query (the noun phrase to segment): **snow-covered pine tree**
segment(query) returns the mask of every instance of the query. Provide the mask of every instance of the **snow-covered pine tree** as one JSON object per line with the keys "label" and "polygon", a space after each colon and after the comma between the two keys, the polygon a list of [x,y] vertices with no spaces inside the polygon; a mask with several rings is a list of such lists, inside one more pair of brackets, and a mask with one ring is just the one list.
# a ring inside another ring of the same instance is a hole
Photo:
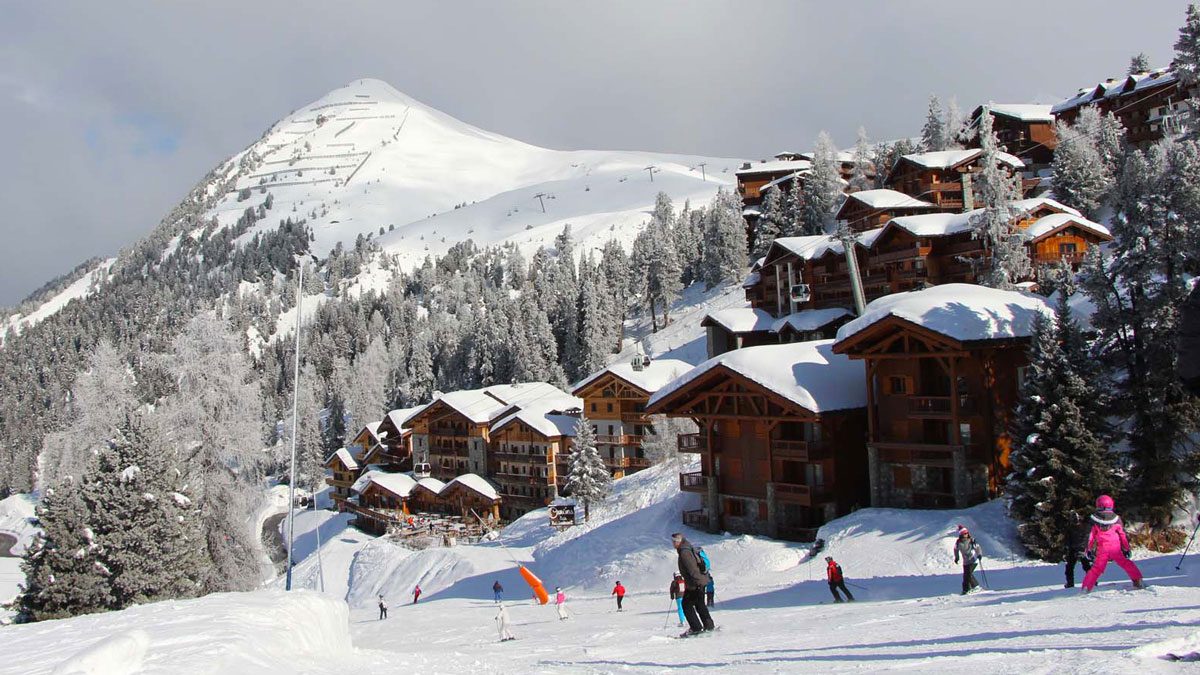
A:
{"label": "snow-covered pine tree", "polygon": [[792,237],[803,235],[803,220],[805,209],[803,181],[798,171],[791,179],[791,186],[784,198],[784,218],[780,228],[780,236]]}
{"label": "snow-covered pine tree", "polygon": [[[682,288],[682,264],[675,246],[675,239],[670,227],[671,221],[662,221],[663,214],[656,214],[634,241],[634,275],[638,282],[638,294],[642,296],[651,314],[653,331],[668,324],[670,305],[677,299]],[[658,311],[661,307],[662,321],[658,321]]]}
{"label": "snow-covered pine tree", "polygon": [[108,586],[109,608],[114,609],[165,599],[193,597],[200,593],[206,547],[197,511],[185,485],[183,475],[171,454],[162,452],[162,440],[154,428],[136,415],[131,415],[120,425],[108,447],[100,451],[80,486],[80,496],[94,536],[96,563]]}
{"label": "snow-covered pine tree", "polygon": [[111,605],[110,587],[98,565],[94,536],[87,519],[89,515],[83,504],[75,477],[66,476],[55,487],[46,489],[37,513],[41,529],[27,549],[21,564],[24,582],[14,604],[20,621],[41,621],[103,611]]}
{"label": "snow-covered pine tree", "polygon": [[850,193],[871,189],[873,185],[876,168],[873,163],[874,155],[864,127],[859,127],[854,151],[852,157],[854,166],[847,190]]}
{"label": "snow-covered pine tree", "polygon": [[710,289],[724,282],[741,280],[745,274],[747,266],[746,235],[745,222],[741,215],[741,201],[735,194],[720,188],[708,210],[708,222],[706,226],[704,249],[706,287]]}
{"label": "snow-covered pine tree", "polygon": [[[295,485],[300,488],[311,486],[317,479],[324,477],[324,462],[326,457],[338,448],[330,450],[323,437],[322,413],[326,403],[325,389],[323,381],[312,363],[307,363],[302,366],[296,404],[298,431],[296,435],[296,445],[297,461]],[[292,419],[290,410],[285,420],[287,432],[284,442],[290,445],[292,438]],[[293,478],[289,474],[288,481]]]}
{"label": "snow-covered pine tree", "polygon": [[757,220],[754,235],[754,243],[751,257],[756,259],[765,255],[771,244],[781,234],[781,225],[785,220],[784,196],[778,186],[772,185],[764,191],[760,210],[761,214]]}
{"label": "snow-covered pine tree", "polygon": [[624,332],[624,321],[629,308],[630,264],[629,259],[620,243],[610,239],[604,246],[598,272],[604,281],[604,286],[608,291],[601,296],[605,303],[605,315],[608,321],[607,333],[612,341],[610,348],[613,353],[620,351]]}
{"label": "snow-covered pine tree", "polygon": [[604,299],[607,289],[600,271],[596,269],[590,255],[582,266],[578,304],[580,317],[579,322],[580,327],[578,344],[573,350],[576,361],[576,368],[571,374],[572,381],[576,381],[604,367],[609,356],[612,352],[613,340],[609,329],[611,322],[605,314],[606,309]]}
{"label": "snow-covered pine tree", "polygon": [[1021,199],[1020,175],[1001,161],[999,144],[993,128],[993,118],[986,106],[980,120],[978,132],[982,154],[979,161],[982,168],[975,182],[979,196],[980,213],[972,217],[973,237],[983,240],[984,256],[976,262],[980,284],[1000,289],[1013,289],[1017,283],[1031,277],[1032,267],[1023,236],[1015,221],[1017,213],[1012,203]]}
{"label": "snow-covered pine tree", "polygon": [[555,258],[547,273],[545,283],[539,286],[538,291],[555,339],[556,354],[566,356],[570,346],[578,342],[578,276],[575,263],[574,246],[570,224],[566,224],[555,240]]}
{"label": "snow-covered pine tree", "polygon": [[514,369],[513,376],[515,382],[547,382],[561,387],[566,385],[565,372],[560,364],[554,337],[546,315],[535,300],[530,288],[522,293],[518,305],[519,309],[514,321],[514,340],[513,346]]}
{"label": "snow-covered pine tree", "polygon": [[1127,70],[1127,74],[1132,75],[1140,74],[1149,72],[1150,68],[1149,58],[1144,52],[1140,52],[1131,58],[1129,66]]}
{"label": "snow-covered pine tree", "polygon": [[969,126],[958,105],[956,97],[951,97],[946,109],[944,128],[945,138],[943,150],[951,150],[963,147],[971,147],[969,144],[974,136],[974,132]]}
{"label": "snow-covered pine tree", "polygon": [[679,213],[675,218],[674,232],[677,252],[682,270],[681,281],[684,286],[691,285],[697,278],[700,265],[700,260],[703,232],[700,226],[703,220],[692,210],[689,199],[685,201]]}
{"label": "snow-covered pine tree", "polygon": [[594,431],[590,420],[585,416],[581,416],[576,423],[572,449],[569,456],[568,479],[564,488],[569,496],[584,504],[585,520],[590,519],[590,506],[594,503],[602,502],[608,495],[611,490],[612,478],[597,450]]}
{"label": "snow-covered pine tree", "polygon": [[1070,314],[1065,294],[1061,294],[1054,320],[1039,314],[1035,317],[1033,341],[1029,354],[1030,363],[1021,391],[1013,427],[1012,471],[1007,483],[1011,514],[1019,523],[1018,530],[1023,546],[1038,558],[1053,562],[1061,560],[1073,528],[1078,527],[1073,514],[1084,515],[1097,494],[1111,493],[1117,485],[1115,461],[1105,436],[1094,433],[1096,427],[1103,424],[1103,415],[1096,410],[1101,391],[1077,369],[1081,361],[1068,353],[1080,349],[1078,329]]}
{"label": "snow-covered pine tree", "polygon": [[[1114,183],[1110,168],[1104,160],[1094,138],[1088,132],[1088,127],[1083,124],[1068,125],[1062,122],[1056,122],[1055,131],[1058,142],[1053,159],[1054,195],[1056,199],[1067,205],[1080,210],[1086,217],[1094,219],[1104,207]],[[1084,110],[1096,114],[1094,109],[1088,108]]]}
{"label": "snow-covered pine tree", "polygon": [[339,395],[345,402],[345,408],[351,419],[351,428],[356,431],[368,423],[379,420],[386,411],[388,382],[388,376],[391,371],[385,337],[381,334],[372,334],[365,351],[357,355],[338,388]]}
{"label": "snow-covered pine tree", "polygon": [[939,97],[935,94],[930,96],[925,123],[921,130],[920,151],[925,152],[941,151],[947,149],[947,134],[945,114]]}
{"label": "snow-covered pine tree", "polygon": [[1174,46],[1175,54],[1172,64],[1172,69],[1178,76],[1182,84],[1189,89],[1200,83],[1200,11],[1195,4],[1189,4],[1186,10],[1184,23],[1179,30],[1179,34]]}
{"label": "snow-covered pine tree", "polygon": [[837,158],[837,151],[830,136],[823,130],[818,136],[813,154],[811,171],[805,178],[803,185],[803,208],[801,214],[801,226],[802,234],[813,235],[832,232],[834,216],[843,198],[843,183]]}
{"label": "snow-covered pine tree", "polygon": [[431,333],[428,320],[417,324],[414,331],[414,339],[409,356],[406,373],[405,384],[405,406],[415,406],[429,401],[435,388],[435,377],[433,367],[433,353],[430,341]]}
{"label": "snow-covered pine tree", "polygon": [[1114,236],[1111,261],[1097,252],[1089,256],[1083,278],[1085,289],[1097,308],[1091,322],[1098,334],[1099,356],[1116,364],[1114,411],[1124,415],[1129,464],[1126,499],[1133,517],[1144,519],[1155,529],[1167,527],[1184,493],[1195,485],[1197,455],[1192,435],[1200,422],[1200,408],[1180,384],[1176,348],[1179,326],[1179,309],[1187,293],[1184,271],[1195,252],[1191,245],[1200,222],[1196,210],[1187,204],[1193,202],[1198,161],[1195,143],[1166,140],[1144,151],[1130,149],[1119,176],[1111,228]]}

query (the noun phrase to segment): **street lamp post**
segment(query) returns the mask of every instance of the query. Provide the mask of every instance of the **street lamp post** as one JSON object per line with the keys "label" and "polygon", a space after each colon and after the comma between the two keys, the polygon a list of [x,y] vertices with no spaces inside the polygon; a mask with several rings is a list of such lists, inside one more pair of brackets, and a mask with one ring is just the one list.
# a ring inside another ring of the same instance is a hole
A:
{"label": "street lamp post", "polygon": [[[296,474],[298,420],[298,402],[299,390],[301,333],[304,267],[307,261],[302,257],[298,272],[295,335],[294,383],[289,484],[288,509],[288,536],[285,590],[292,591],[292,578],[294,531],[294,515]],[[315,256],[309,256],[316,262]]]}

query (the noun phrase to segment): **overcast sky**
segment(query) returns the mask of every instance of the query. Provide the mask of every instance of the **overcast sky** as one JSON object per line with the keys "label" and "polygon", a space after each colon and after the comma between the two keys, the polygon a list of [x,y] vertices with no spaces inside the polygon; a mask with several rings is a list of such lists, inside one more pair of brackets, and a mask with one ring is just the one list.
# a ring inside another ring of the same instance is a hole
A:
{"label": "overcast sky", "polygon": [[859,2],[655,0],[599,1],[273,2],[35,2],[0,0],[0,206],[0,305],[10,304],[92,255],[110,255],[145,234],[210,168],[255,140],[274,121],[350,80],[372,76],[471,124],[535,144],[560,149],[634,149],[759,159],[783,149],[807,149],[821,128],[830,131],[839,145],[850,146],[860,124],[875,139],[912,135],[919,130],[930,93],[956,98],[965,112],[982,102],[1055,102],[1104,77],[1123,74],[1131,54],[1145,50],[1154,66],[1168,64],[1185,1],[1012,0],[1002,3],[927,1]]}

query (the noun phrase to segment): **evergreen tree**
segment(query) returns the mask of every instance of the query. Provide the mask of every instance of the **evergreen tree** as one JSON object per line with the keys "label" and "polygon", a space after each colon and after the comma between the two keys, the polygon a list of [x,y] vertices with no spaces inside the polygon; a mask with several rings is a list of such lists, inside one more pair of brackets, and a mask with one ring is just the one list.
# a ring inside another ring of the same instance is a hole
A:
{"label": "evergreen tree", "polygon": [[950,101],[946,109],[944,128],[945,138],[943,150],[951,150],[961,148],[966,144],[970,143],[973,133],[959,107],[955,97],[951,97]]}
{"label": "evergreen tree", "polygon": [[979,162],[982,168],[976,182],[982,208],[980,213],[972,217],[973,236],[983,240],[984,257],[976,262],[981,284],[1000,289],[1013,289],[1017,283],[1031,277],[1032,268],[1023,236],[1015,222],[1017,213],[1013,203],[1021,198],[1020,176],[1001,161],[998,141],[993,129],[993,117],[985,107],[979,123],[979,136],[982,152]]}
{"label": "evergreen tree", "polygon": [[604,303],[604,314],[608,320],[607,333],[611,341],[610,348],[613,353],[620,351],[624,332],[624,323],[629,306],[630,266],[629,259],[620,243],[615,240],[609,240],[604,247],[599,267],[599,271],[606,293],[600,294]]}
{"label": "evergreen tree", "polygon": [[685,202],[680,212],[675,219],[674,229],[677,255],[679,259],[681,268],[681,281],[684,286],[690,285],[700,276],[702,263],[702,250],[704,209],[692,210],[689,200]]}
{"label": "evergreen tree", "polygon": [[817,139],[813,155],[811,171],[803,182],[803,206],[801,214],[801,234],[812,235],[832,232],[834,216],[843,198],[841,180],[836,148],[828,134],[822,131]]}
{"label": "evergreen tree", "polygon": [[947,133],[945,115],[940,99],[937,95],[931,95],[928,104],[926,120],[921,132],[920,148],[922,152],[942,151],[947,149]]}
{"label": "evergreen tree", "polygon": [[27,549],[21,565],[24,581],[20,593],[14,603],[20,619],[26,621],[40,621],[103,611],[112,605],[111,589],[99,565],[94,535],[86,520],[88,516],[74,478],[67,476],[54,487],[47,489],[37,513],[41,529]]}
{"label": "evergreen tree", "polygon": [[575,426],[575,436],[569,458],[568,479],[564,489],[571,497],[583,503],[585,512],[585,520],[590,519],[590,507],[592,503],[602,502],[608,495],[611,489],[612,478],[596,447],[594,432],[590,420],[585,416],[581,416]]}
{"label": "evergreen tree", "polygon": [[388,352],[385,338],[381,334],[372,333],[367,349],[356,357],[350,369],[348,369],[338,389],[339,397],[345,401],[345,408],[350,417],[352,428],[356,430],[373,421],[379,420],[386,411],[387,395],[387,378],[390,371]]}
{"label": "evergreen tree", "polygon": [[1007,490],[1010,497],[1010,513],[1018,522],[1018,532],[1025,548],[1040,559],[1053,562],[1061,560],[1076,523],[1071,514],[1085,515],[1097,494],[1111,493],[1117,485],[1114,457],[1108,447],[1106,436],[1094,431],[1104,420],[1095,408],[1101,392],[1078,369],[1082,362],[1078,328],[1071,317],[1064,292],[1060,297],[1054,321],[1040,314],[1035,317],[1028,373],[1022,386],[1013,428],[1014,447],[1011,457],[1013,471],[1009,476]]}
{"label": "evergreen tree", "polygon": [[660,325],[657,314],[660,307],[662,315],[661,327],[669,323],[670,305],[677,300],[682,287],[682,265],[675,247],[675,239],[670,229],[670,221],[661,220],[663,214],[656,214],[635,240],[633,257],[634,277],[637,282],[637,293],[642,296],[651,314],[653,328],[656,332]]}
{"label": "evergreen tree", "polygon": [[761,213],[756,223],[754,244],[751,256],[756,259],[762,257],[766,253],[774,239],[781,235],[786,222],[785,194],[775,184],[764,190],[761,206]]}
{"label": "evergreen tree", "polygon": [[405,406],[409,407],[418,405],[430,401],[435,387],[432,347],[430,343],[430,332],[428,321],[420,323],[415,332],[414,339],[407,366],[407,372],[405,380]]}
{"label": "evergreen tree", "polygon": [[547,382],[563,388],[566,384],[565,372],[560,364],[554,337],[545,313],[534,299],[532,293],[527,289],[520,297],[518,315],[513,322],[521,327],[513,346],[514,356],[514,370],[513,377],[515,382]]}
{"label": "evergreen tree", "polygon": [[1200,83],[1200,12],[1195,4],[1189,4],[1186,10],[1184,25],[1179,28],[1179,35],[1174,45],[1175,56],[1172,62],[1172,68],[1179,78],[1184,87],[1190,89]]}
{"label": "evergreen tree", "polygon": [[580,323],[579,344],[574,351],[577,358],[577,367],[571,375],[572,380],[578,380],[604,367],[609,356],[612,352],[613,340],[609,329],[611,322],[605,314],[606,309],[604,299],[606,292],[604,280],[599,270],[593,270],[590,259],[584,266],[585,272],[581,277],[579,300]]}
{"label": "evergreen tree", "polygon": [[793,175],[790,190],[784,195],[783,206],[784,219],[780,229],[780,235],[788,237],[800,236],[803,232],[803,220],[805,208],[803,182],[799,172]]}
{"label": "evergreen tree", "polygon": [[850,193],[872,189],[875,174],[877,170],[873,162],[873,151],[868,139],[865,128],[859,127],[856,143],[852,158],[854,165],[853,171],[847,191]]}
{"label": "evergreen tree", "polygon": [[1055,198],[1065,204],[1080,210],[1088,218],[1096,219],[1111,191],[1114,181],[1109,167],[1103,159],[1094,139],[1081,124],[1070,126],[1058,121],[1055,125],[1055,131],[1058,141],[1053,160],[1054,192]]}
{"label": "evergreen tree", "polygon": [[1132,75],[1146,73],[1150,71],[1150,65],[1148,56],[1143,51],[1131,57],[1129,68],[1128,66],[1127,74]]}
{"label": "evergreen tree", "polygon": [[734,193],[721,188],[708,211],[708,221],[705,234],[704,254],[705,278],[706,287],[710,289],[724,282],[731,281],[740,281],[747,271],[747,258],[745,234],[746,228],[741,213],[741,203]]}

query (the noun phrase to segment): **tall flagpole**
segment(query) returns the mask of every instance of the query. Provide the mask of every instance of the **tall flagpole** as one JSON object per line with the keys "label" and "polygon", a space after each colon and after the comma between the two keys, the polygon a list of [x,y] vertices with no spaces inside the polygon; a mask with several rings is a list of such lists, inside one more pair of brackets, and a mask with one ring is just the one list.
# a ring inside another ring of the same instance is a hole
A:
{"label": "tall flagpole", "polygon": [[298,402],[299,390],[301,329],[303,288],[303,272],[306,261],[302,256],[298,274],[295,337],[294,384],[290,470],[289,478],[287,563],[285,590],[292,591],[292,577],[294,530],[294,514],[296,474]]}

